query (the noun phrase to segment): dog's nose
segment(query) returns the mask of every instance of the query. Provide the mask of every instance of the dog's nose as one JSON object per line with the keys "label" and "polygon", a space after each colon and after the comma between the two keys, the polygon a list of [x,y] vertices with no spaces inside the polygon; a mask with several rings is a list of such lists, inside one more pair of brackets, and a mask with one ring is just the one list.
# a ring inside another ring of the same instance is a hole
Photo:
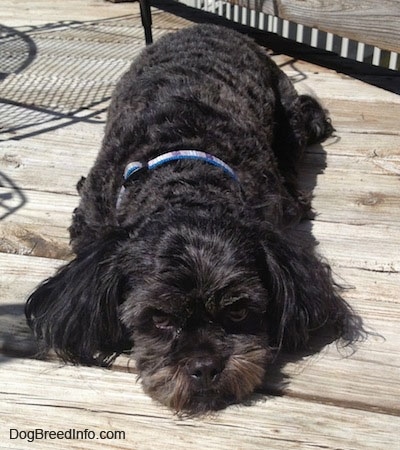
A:
{"label": "dog's nose", "polygon": [[210,356],[198,358],[192,360],[187,366],[188,373],[191,378],[199,387],[203,388],[207,388],[209,387],[218,380],[223,369],[223,365],[219,358]]}

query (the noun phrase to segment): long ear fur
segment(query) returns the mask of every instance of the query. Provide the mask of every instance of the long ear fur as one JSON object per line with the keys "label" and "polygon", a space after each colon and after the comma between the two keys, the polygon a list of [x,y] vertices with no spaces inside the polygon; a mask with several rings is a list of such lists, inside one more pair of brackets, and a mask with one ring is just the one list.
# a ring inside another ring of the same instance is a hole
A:
{"label": "long ear fur", "polygon": [[113,258],[113,251],[120,240],[120,236],[113,236],[100,242],[95,243],[89,246],[71,262],[59,270],[56,275],[42,283],[30,296],[25,307],[25,313],[29,324],[37,338],[43,341],[44,351],[54,349],[57,354],[65,360],[76,363],[108,365],[127,345],[125,341],[123,329],[118,317],[118,307],[122,300],[122,294],[123,280],[117,267],[117,263]]}
{"label": "long ear fur", "polygon": [[333,282],[330,267],[315,255],[313,247],[303,248],[288,238],[280,235],[276,235],[263,244],[264,256],[266,263],[265,273],[267,286],[270,293],[270,302],[267,314],[267,322],[277,347],[291,350],[306,347],[312,334],[323,329],[329,332],[332,340],[342,337],[346,340],[351,341],[352,326],[355,316],[348,304],[343,300],[339,293],[339,287]]}

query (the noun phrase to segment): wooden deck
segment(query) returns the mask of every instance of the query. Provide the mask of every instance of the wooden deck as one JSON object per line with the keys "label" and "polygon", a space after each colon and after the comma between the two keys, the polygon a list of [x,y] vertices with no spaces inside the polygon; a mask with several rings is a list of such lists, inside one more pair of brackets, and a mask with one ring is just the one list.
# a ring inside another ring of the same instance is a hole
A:
{"label": "wooden deck", "polygon": [[[115,82],[144,44],[137,2],[114,4],[96,0],[52,1],[48,0],[1,0],[0,10],[0,164],[0,448],[73,448],[188,449],[400,449],[400,128],[400,96],[323,67],[282,54],[273,57],[291,77],[299,90],[314,92],[330,111],[337,134],[322,146],[310,148],[303,165],[304,184],[314,188],[316,219],[305,225],[320,243],[320,250],[330,261],[338,280],[347,286],[346,298],[363,318],[367,328],[372,331],[367,340],[358,344],[353,354],[331,344],[318,354],[284,365],[288,383],[284,396],[258,397],[252,405],[235,406],[213,416],[197,419],[179,419],[143,394],[131,362],[121,357],[112,370],[65,366],[56,360],[40,361],[33,358],[35,346],[23,318],[23,304],[29,292],[69,257],[67,227],[78,200],[75,190],[76,181],[89,170],[99,148],[104,126],[105,111]],[[154,9],[154,38],[188,25],[191,21],[165,11]],[[54,439],[56,431],[79,430],[83,439]],[[32,443],[23,432],[35,429],[54,433]],[[400,78],[394,76],[383,81],[392,91],[399,87]],[[107,439],[100,439],[100,431],[111,431]]]}

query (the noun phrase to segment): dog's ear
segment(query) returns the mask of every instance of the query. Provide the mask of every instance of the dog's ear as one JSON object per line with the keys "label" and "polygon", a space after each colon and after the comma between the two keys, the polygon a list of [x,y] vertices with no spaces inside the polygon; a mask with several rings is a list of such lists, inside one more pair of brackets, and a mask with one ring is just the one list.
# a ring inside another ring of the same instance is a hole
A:
{"label": "dog's ear", "polygon": [[31,294],[26,303],[25,312],[29,325],[38,339],[42,341],[44,352],[53,349],[64,360],[76,363],[108,365],[119,352],[126,348],[127,344],[123,329],[118,316],[118,307],[123,298],[124,282],[114,252],[117,245],[121,241],[121,236],[115,235],[100,242],[96,242],[87,247],[73,260],[61,269],[52,277],[45,281]]}
{"label": "dog's ear", "polygon": [[277,347],[292,350],[299,348],[305,348],[312,334],[325,330],[331,336],[327,337],[332,340],[342,337],[346,339],[349,334],[349,329],[353,314],[349,306],[342,298],[339,293],[339,288],[333,281],[330,268],[320,257],[315,254],[313,246],[304,247],[297,244],[294,239],[277,234],[268,238],[262,245],[264,264],[263,275],[264,281],[269,292],[269,300],[266,319],[271,337]]}

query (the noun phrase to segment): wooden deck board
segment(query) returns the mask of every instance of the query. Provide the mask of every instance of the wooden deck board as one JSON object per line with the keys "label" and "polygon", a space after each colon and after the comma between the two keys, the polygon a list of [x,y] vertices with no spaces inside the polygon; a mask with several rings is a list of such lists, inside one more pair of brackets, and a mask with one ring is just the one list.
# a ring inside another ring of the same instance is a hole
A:
{"label": "wooden deck board", "polygon": [[[109,448],[136,448],[153,450],[155,443],[177,449],[202,448],[206,435],[207,447],[214,449],[228,449],[269,448],[282,449],[315,448],[359,448],[375,450],[379,448],[396,448],[397,438],[393,430],[399,423],[399,418],[382,413],[320,403],[311,399],[280,397],[257,400],[254,405],[228,409],[224,414],[200,419],[178,419],[143,395],[132,374],[80,367],[63,366],[56,363],[5,358],[2,362],[4,368],[15,374],[14,384],[20,386],[19,390],[8,389],[7,401],[3,402],[0,417],[2,424],[11,416],[14,421],[13,428],[21,429],[36,427],[48,430],[59,430],[88,428],[92,430],[121,430],[126,432],[126,441],[93,442],[89,440],[67,443],[75,448],[98,448],[103,445]],[[37,442],[39,448],[54,448],[56,441]],[[0,381],[4,387],[8,383],[7,370],[1,370]],[[27,382],[27,378],[31,380],[41,379],[43,383]],[[18,448],[18,441],[12,442],[10,448]],[[129,385],[129,391],[120,387]],[[309,420],[311,410],[313,419]]]}
{"label": "wooden deck board", "polygon": [[394,0],[385,0],[381,2],[367,0],[356,6],[353,1],[339,0],[332,0],[328,2],[309,0],[229,0],[233,4],[238,4],[252,10],[261,11],[267,14],[276,15],[283,19],[336,34],[385,49],[399,51],[399,29],[396,23],[399,13],[398,2]]}
{"label": "wooden deck board", "polygon": [[[291,360],[280,369],[271,368],[270,389],[286,375],[288,383],[283,396],[255,396],[252,406],[235,406],[214,416],[198,419],[179,419],[144,395],[136,379],[134,364],[126,357],[120,357],[112,369],[63,366],[54,360],[40,361],[31,358],[36,349],[23,316],[23,307],[26,297],[36,284],[52,274],[70,256],[67,230],[73,209],[79,200],[74,186],[92,165],[101,142],[108,99],[117,79],[144,44],[137,3],[114,4],[98,0],[62,2],[3,0],[0,9],[3,25],[27,32],[39,50],[34,61],[24,70],[3,80],[0,109],[0,159],[1,195],[0,227],[0,439],[5,448],[65,448],[65,441],[49,439],[30,444],[25,441],[9,439],[9,428],[24,430],[39,428],[47,430],[122,430],[127,434],[125,440],[68,440],[70,448],[117,448],[154,449],[156,444],[168,448],[203,448],[206,435],[208,449],[271,449],[398,449],[400,377],[399,331],[400,327],[400,209],[399,205],[400,135],[398,124],[400,97],[326,68],[278,54],[273,56],[302,92],[314,92],[330,110],[337,136],[308,150],[301,170],[303,187],[313,188],[316,219],[301,225],[320,242],[319,250],[331,263],[337,280],[346,287],[344,296],[361,316],[371,333],[366,341],[357,343],[355,353],[331,344],[315,355]],[[189,21],[162,11],[154,10],[154,37],[187,26]],[[100,84],[93,84],[93,77],[101,69],[105,75]],[[46,79],[55,81],[44,90],[41,83]],[[66,61],[70,62],[71,70],[61,73]],[[3,207],[17,207],[20,201],[22,207],[12,212]]]}

